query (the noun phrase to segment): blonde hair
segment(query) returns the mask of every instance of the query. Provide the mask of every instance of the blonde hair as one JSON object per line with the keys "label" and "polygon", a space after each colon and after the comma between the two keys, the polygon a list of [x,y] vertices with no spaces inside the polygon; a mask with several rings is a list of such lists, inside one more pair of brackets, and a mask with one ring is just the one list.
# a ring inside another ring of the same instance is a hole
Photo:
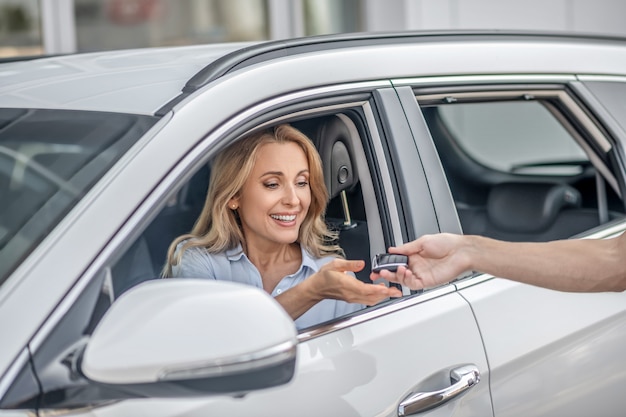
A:
{"label": "blonde hair", "polygon": [[[299,230],[298,243],[314,257],[333,256],[344,257],[343,250],[336,244],[337,234],[329,230],[324,220],[325,211],[328,200],[328,192],[324,182],[322,164],[318,151],[306,135],[290,125],[284,124],[273,128],[254,133],[232,144],[219,154],[212,165],[208,191],[203,209],[191,232],[176,238],[169,247],[166,264],[163,273],[164,278],[172,275],[172,266],[180,263],[184,251],[192,247],[204,247],[210,253],[219,253],[236,247],[240,244],[245,247],[245,239],[235,211],[228,208],[228,202],[239,194],[251,172],[257,157],[258,150],[263,144],[276,143],[282,144],[292,142],[300,146],[305,154],[309,165],[309,181],[311,193],[311,201],[308,212]],[[184,242],[179,251],[177,248],[181,242]]]}

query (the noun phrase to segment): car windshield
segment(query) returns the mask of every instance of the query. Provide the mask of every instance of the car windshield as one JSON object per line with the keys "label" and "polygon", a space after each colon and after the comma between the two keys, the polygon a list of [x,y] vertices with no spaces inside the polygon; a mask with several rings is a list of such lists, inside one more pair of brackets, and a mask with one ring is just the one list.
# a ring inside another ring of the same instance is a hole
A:
{"label": "car windshield", "polygon": [[154,117],[112,113],[60,110],[12,109],[0,109],[0,285],[5,282],[11,273],[55,227],[68,212],[120,157],[134,143],[158,120]]}

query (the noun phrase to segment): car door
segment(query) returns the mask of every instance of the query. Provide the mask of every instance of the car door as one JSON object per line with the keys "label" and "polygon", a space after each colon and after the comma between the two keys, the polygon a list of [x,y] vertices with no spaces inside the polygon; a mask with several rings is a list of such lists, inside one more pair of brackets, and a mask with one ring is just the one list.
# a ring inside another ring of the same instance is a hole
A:
{"label": "car door", "polygon": [[[490,371],[490,386],[495,416],[530,415],[534,416],[565,415],[584,416],[592,414],[609,416],[622,413],[626,404],[620,388],[626,376],[625,367],[621,352],[626,341],[626,293],[580,294],[564,293],[522,284],[476,273],[456,281],[459,295],[469,303],[476,317],[485,345]],[[623,232],[625,228],[622,195],[621,150],[614,144],[622,138],[608,136],[605,129],[593,118],[593,106],[584,111],[584,105],[567,106],[568,100],[580,100],[567,87],[567,80],[556,89],[567,92],[555,104],[561,110],[551,113],[556,116],[568,115],[559,119],[561,125],[574,124],[580,128],[568,131],[584,139],[585,154],[606,180],[608,192],[601,185],[587,196],[601,209],[603,200],[618,211],[614,220],[606,222],[586,233],[586,238],[608,238]],[[416,80],[407,82],[397,81],[398,91],[412,127],[416,142],[425,143],[433,140],[437,126],[426,123],[424,113],[426,107],[419,97],[425,100],[434,97],[419,95],[425,85]],[[457,103],[457,99],[474,90],[489,91],[495,104],[511,86],[510,79],[499,85],[497,76],[489,87],[471,85],[473,81],[450,78],[448,88],[438,85],[436,93],[448,98],[439,102]],[[553,151],[545,141],[538,153],[545,155]],[[566,173],[559,180],[576,184],[584,180],[574,180]],[[528,87],[533,79],[521,77],[519,81]],[[554,83],[548,86],[540,83],[530,87],[555,88]],[[530,177],[516,174],[515,178],[523,182]],[[440,154],[437,164],[449,156]],[[546,170],[536,174],[545,180]],[[449,152],[449,148],[440,148],[438,152]],[[455,173],[447,171],[451,182]],[[542,125],[537,119],[533,127]],[[472,120],[464,120],[469,127]],[[459,209],[466,207],[457,203]],[[491,113],[491,122],[496,124]]]}
{"label": "car door", "polygon": [[[148,141],[141,144],[108,179],[99,196],[76,220],[71,233],[89,234],[88,225],[105,226],[99,221],[106,212],[109,235],[104,234],[91,243],[105,242],[68,297],[48,319],[24,353],[33,356],[16,381],[37,381],[43,392],[37,407],[39,415],[241,415],[339,415],[343,416],[406,415],[492,415],[488,385],[489,373],[481,336],[471,308],[452,284],[420,293],[405,292],[405,296],[330,322],[307,328],[298,334],[296,373],[288,384],[243,395],[190,398],[147,398],[118,400],[105,391],[91,391],[89,382],[66,366],[74,342],[67,335],[85,335],[71,323],[98,321],[98,293],[110,295],[109,277],[117,261],[134,247],[134,243],[187,180],[225,144],[252,128],[281,120],[298,121],[311,115],[339,113],[359,132],[362,142],[356,144],[365,197],[369,200],[370,246],[367,251],[384,251],[386,247],[411,237],[415,230],[434,233],[440,229],[420,159],[395,91],[385,81],[311,89],[281,96],[250,94],[259,79],[231,77],[213,91],[209,89],[198,100],[186,105]],[[123,205],[111,209],[109,197],[121,194],[129,196]],[[235,313],[246,305],[233,305],[225,314]],[[210,128],[205,116],[207,112],[213,115]],[[52,250],[49,256],[57,256],[60,247]],[[149,164],[156,156],[160,164]],[[126,218],[116,227],[111,223]]]}
{"label": "car door", "polygon": [[[258,410],[266,410],[273,415],[376,415],[409,415],[421,410],[434,415],[491,414],[489,395],[482,384],[468,390],[466,394],[447,403],[430,402],[424,398],[434,398],[452,385],[451,375],[470,369],[478,370],[482,378],[488,378],[481,339],[470,308],[451,285],[422,294],[412,294],[325,325],[304,330],[299,336],[297,369],[293,381],[287,385],[270,391],[253,393],[242,399],[214,398],[197,407],[198,415],[215,412],[219,414],[246,414]],[[417,220],[425,230],[434,231],[438,229],[428,191],[415,149],[411,148],[405,120],[401,115],[399,103],[392,88],[365,91],[369,97],[362,105],[344,103],[343,115],[352,112],[360,115],[355,124],[362,124],[365,140],[363,152],[368,155],[369,170],[374,176],[371,180],[380,213],[388,215],[380,219],[384,245],[371,238],[374,250],[384,251],[384,246],[402,241],[407,229],[402,207],[415,203],[418,198],[405,198],[403,191],[408,185],[406,178],[411,178],[414,193],[421,196],[420,209],[423,217]],[[343,105],[336,102],[338,94],[334,92],[333,105],[334,110]],[[400,153],[406,158],[401,166],[396,159]]]}
{"label": "car door", "polygon": [[[488,380],[488,371],[480,335],[470,308],[464,299],[457,294],[452,284],[417,295],[406,291],[406,296],[334,321],[300,331],[295,375],[288,385],[251,393],[242,398],[216,397],[194,402],[185,415],[240,415],[260,413],[271,415],[339,415],[346,416],[385,415],[409,415],[422,411],[427,415],[487,415],[492,412],[486,383],[466,382],[469,375],[479,374],[483,381]],[[287,106],[290,97],[283,97],[284,108],[272,111],[273,119],[263,118],[255,123],[271,124],[273,120],[290,117],[297,120],[330,110],[351,116],[351,128],[360,130],[364,143],[354,143],[356,159],[364,158],[371,165],[359,173],[366,194],[370,188],[381,218],[368,218],[369,228],[383,232],[378,237],[369,235],[374,250],[383,251],[386,246],[404,241],[408,229],[404,215],[405,208],[418,204],[421,217],[411,219],[420,225],[421,230],[435,232],[438,228],[425,179],[395,92],[390,88],[375,89],[351,85],[343,90],[334,86],[332,93],[321,90],[310,91],[309,101],[315,100],[315,108],[302,99],[303,93],[299,93],[299,104]],[[141,406],[150,411],[164,406],[164,401],[140,400],[142,405],[129,401],[114,404],[101,411],[93,410],[96,415],[114,412],[124,414]],[[437,400],[457,391],[465,394],[445,402]],[[204,140],[224,141],[210,136]],[[403,155],[402,163],[398,163],[398,155]],[[407,199],[405,191],[411,189],[411,194]],[[252,120],[260,118],[261,110]]]}

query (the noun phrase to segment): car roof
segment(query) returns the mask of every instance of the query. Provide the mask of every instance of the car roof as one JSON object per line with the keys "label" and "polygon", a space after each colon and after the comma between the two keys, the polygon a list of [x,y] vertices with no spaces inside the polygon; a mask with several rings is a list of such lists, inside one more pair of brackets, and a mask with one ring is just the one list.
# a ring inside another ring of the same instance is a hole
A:
{"label": "car roof", "polygon": [[191,46],[135,49],[53,56],[37,59],[17,60],[0,64],[0,107],[77,109],[149,114],[177,96],[190,78],[212,61],[228,53],[248,45],[248,43],[233,43]]}
{"label": "car roof", "polygon": [[[539,59],[537,68],[540,73],[576,74],[579,70],[606,75],[625,75],[626,38],[593,34],[577,34],[522,31],[445,31],[421,32],[357,33],[298,38],[276,41],[233,43],[110,51],[65,55],[9,62],[0,64],[0,107],[77,109],[135,113],[140,114],[164,114],[195,91],[228,74],[257,64],[292,56],[333,51],[344,48],[371,50],[392,45],[422,45],[431,47],[423,49],[423,68],[428,68],[428,59],[435,46],[446,47],[448,63],[453,62],[455,48],[474,48],[474,63],[466,68],[467,74],[487,74],[499,51],[492,49],[499,44],[502,51],[520,47],[520,54],[528,54],[523,59],[530,61]],[[617,58],[603,62],[581,59],[580,53],[600,48]],[[515,67],[516,59],[505,72],[516,73],[527,71],[533,64],[526,64],[524,69]],[[467,59],[450,70],[449,74],[463,74]],[[535,56],[528,55],[533,45],[545,47]],[[443,75],[416,68],[414,75]],[[499,72],[508,64],[497,61]],[[389,72],[389,76],[409,76],[406,74]],[[373,59],[372,66],[386,64]]]}

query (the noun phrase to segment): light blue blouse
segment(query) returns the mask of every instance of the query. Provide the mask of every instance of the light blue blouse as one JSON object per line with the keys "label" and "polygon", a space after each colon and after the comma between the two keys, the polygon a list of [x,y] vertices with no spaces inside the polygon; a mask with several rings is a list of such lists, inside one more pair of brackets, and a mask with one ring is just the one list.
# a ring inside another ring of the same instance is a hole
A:
{"label": "light blue blouse", "polygon": [[[263,288],[261,276],[258,270],[247,257],[240,246],[218,254],[211,254],[201,247],[193,247],[185,250],[180,263],[172,268],[172,277],[217,279],[241,283]],[[329,299],[324,299],[312,307],[295,321],[296,327],[301,329],[347,314],[362,309],[363,304],[349,303],[344,301]],[[331,261],[334,257],[326,257],[318,259],[313,258],[308,252],[302,249],[302,264],[296,273],[283,277],[271,294],[274,297],[302,282],[306,278],[315,273],[325,264]]]}

